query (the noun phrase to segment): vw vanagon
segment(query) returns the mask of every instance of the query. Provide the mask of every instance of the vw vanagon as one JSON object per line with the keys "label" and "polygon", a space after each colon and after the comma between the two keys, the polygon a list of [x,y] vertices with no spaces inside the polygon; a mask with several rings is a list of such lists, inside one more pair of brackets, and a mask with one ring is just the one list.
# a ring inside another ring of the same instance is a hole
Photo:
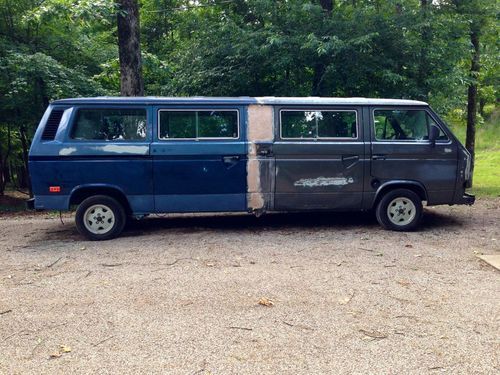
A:
{"label": "vw vanagon", "polygon": [[250,212],[258,215],[268,212],[307,211],[375,211],[378,222],[386,229],[404,231],[416,228],[422,217],[422,205],[473,204],[475,198],[465,192],[471,181],[471,156],[426,102],[406,100],[354,98],[294,98],[260,97],[217,98],[101,97],[57,100],[50,104],[39,124],[29,153],[29,166],[34,198],[28,203],[37,210],[68,210],[76,206],[76,225],[80,233],[92,240],[110,239],[120,234],[128,217],[140,217],[155,213],[216,212]]}

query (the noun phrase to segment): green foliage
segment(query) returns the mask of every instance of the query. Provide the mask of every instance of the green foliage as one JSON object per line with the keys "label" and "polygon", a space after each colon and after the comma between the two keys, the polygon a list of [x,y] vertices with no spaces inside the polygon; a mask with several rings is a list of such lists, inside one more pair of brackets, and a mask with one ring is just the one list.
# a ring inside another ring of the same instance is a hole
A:
{"label": "green foliage", "polygon": [[[464,132],[463,123],[468,83],[478,80],[480,111],[477,143],[479,148],[499,133],[486,135],[488,126],[498,130],[498,122],[491,121],[499,95],[500,69],[498,27],[499,2],[495,0],[452,0],[428,1],[425,7],[420,0],[335,0],[331,13],[323,9],[318,0],[141,0],[141,15],[143,71],[146,95],[256,95],[309,96],[314,92],[324,96],[357,96],[418,99],[428,101],[440,114],[447,114],[459,134]],[[13,132],[13,160],[18,161],[22,153],[21,130],[29,139],[49,101],[61,97],[118,94],[120,81],[116,29],[116,5],[114,0],[0,0],[0,156],[5,154],[7,124]],[[481,38],[481,71],[477,77],[469,75],[471,54],[470,30],[479,30]]]}
{"label": "green foliage", "polygon": [[[499,167],[500,163],[500,110],[496,110],[492,110],[490,116],[478,126],[476,137],[476,155],[474,169],[474,184],[472,192],[480,196],[489,196],[500,197],[500,171]],[[461,110],[455,110],[445,117],[454,133],[463,144],[465,142],[466,132],[466,126],[463,114]]]}

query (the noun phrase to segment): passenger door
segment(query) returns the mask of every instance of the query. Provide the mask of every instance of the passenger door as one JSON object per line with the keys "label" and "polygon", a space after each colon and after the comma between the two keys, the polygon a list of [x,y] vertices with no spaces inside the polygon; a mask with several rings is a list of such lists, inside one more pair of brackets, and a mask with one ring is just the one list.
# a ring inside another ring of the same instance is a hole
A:
{"label": "passenger door", "polygon": [[218,108],[187,108],[155,107],[156,121],[154,140],[151,146],[151,154],[153,158],[153,169],[156,212],[203,212],[246,211],[246,145],[241,108],[216,107]]}
{"label": "passenger door", "polygon": [[277,110],[276,116],[278,120],[276,139],[273,149],[276,160],[276,173],[274,209],[279,210],[327,210],[360,209],[363,195],[364,156],[363,128],[361,124],[362,110],[357,107],[324,107],[306,108],[281,108]]}
{"label": "passenger door", "polygon": [[[370,120],[372,132],[371,181],[372,186],[379,186],[385,182],[402,180],[411,181],[422,184],[426,190],[429,198],[429,204],[447,203],[452,200],[455,186],[457,169],[457,146],[439,125],[437,120],[427,108],[404,107],[396,108],[382,107],[384,108],[370,108]],[[434,145],[429,141],[428,134],[430,126],[439,126],[440,134]]]}

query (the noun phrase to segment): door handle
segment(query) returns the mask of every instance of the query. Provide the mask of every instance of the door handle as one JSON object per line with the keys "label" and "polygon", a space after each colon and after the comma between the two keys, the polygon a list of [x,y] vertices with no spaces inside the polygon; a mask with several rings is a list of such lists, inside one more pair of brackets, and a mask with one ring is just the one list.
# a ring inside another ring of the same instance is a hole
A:
{"label": "door handle", "polygon": [[386,155],[378,154],[376,155],[372,155],[372,160],[386,160]]}
{"label": "door handle", "polygon": [[238,155],[235,155],[231,156],[223,156],[223,162],[226,164],[233,164],[240,160],[240,156]]}

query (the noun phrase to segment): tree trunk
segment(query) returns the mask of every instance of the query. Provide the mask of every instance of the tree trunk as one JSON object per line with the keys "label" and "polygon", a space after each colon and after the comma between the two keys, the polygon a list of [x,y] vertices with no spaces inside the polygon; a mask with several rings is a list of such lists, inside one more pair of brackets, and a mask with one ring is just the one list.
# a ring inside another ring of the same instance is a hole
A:
{"label": "tree trunk", "polygon": [[11,129],[9,124],[7,124],[7,144],[6,148],[5,153],[2,152],[2,148],[0,143],[0,196],[4,194],[5,189],[8,178],[6,176],[6,172],[8,172],[8,161],[10,153],[12,148],[11,133]]}
{"label": "tree trunk", "polygon": [[22,155],[24,167],[22,169],[24,185],[26,185],[21,187],[28,187],[29,193],[30,198],[33,197],[32,189],[29,174],[29,165],[28,160],[29,144],[27,135],[27,131],[25,126],[21,126],[19,129],[19,133],[21,142],[22,150]]}
{"label": "tree trunk", "polygon": [[487,102],[486,98],[480,97],[479,102],[479,113],[483,118],[483,120],[486,116],[485,111],[484,113],[484,108]]}
{"label": "tree trunk", "polygon": [[[431,31],[430,26],[424,25],[421,32],[422,43],[421,43],[419,64],[418,66],[417,85],[419,93],[419,99],[426,101],[428,100],[429,92],[429,86],[427,82],[429,73],[428,60],[428,46],[430,42],[431,38]],[[421,9],[420,7],[421,16],[425,22],[429,14],[429,5],[428,0],[420,0]]]}
{"label": "tree trunk", "polygon": [[[312,96],[321,96],[325,95],[324,76],[326,72],[327,66],[325,56],[318,57],[318,58],[313,67],[313,68]],[[331,16],[332,11],[334,6],[334,0],[320,0],[320,4],[323,10],[327,13],[328,17]]]}
{"label": "tree trunk", "polygon": [[320,4],[323,9],[324,10],[328,13],[331,13],[333,9],[334,5],[334,1],[332,0],[320,0]]}
{"label": "tree trunk", "polygon": [[474,24],[472,24],[470,33],[471,43],[473,47],[473,52],[471,62],[470,77],[471,81],[468,88],[467,120],[466,145],[467,150],[471,153],[472,159],[473,161],[475,157],[475,137],[476,131],[477,109],[477,101],[478,85],[477,81],[480,69],[480,52],[479,33]]}
{"label": "tree trunk", "polygon": [[324,76],[326,72],[326,64],[324,63],[322,58],[318,58],[318,61],[315,63],[314,67],[314,71],[312,89],[312,95],[315,96],[323,96],[325,93],[324,80]]}
{"label": "tree trunk", "polygon": [[116,0],[118,7],[117,21],[118,31],[118,40],[121,83],[121,96],[140,96],[144,95],[144,88],[142,74],[142,67],[140,47],[140,34],[139,11],[137,0]]}

